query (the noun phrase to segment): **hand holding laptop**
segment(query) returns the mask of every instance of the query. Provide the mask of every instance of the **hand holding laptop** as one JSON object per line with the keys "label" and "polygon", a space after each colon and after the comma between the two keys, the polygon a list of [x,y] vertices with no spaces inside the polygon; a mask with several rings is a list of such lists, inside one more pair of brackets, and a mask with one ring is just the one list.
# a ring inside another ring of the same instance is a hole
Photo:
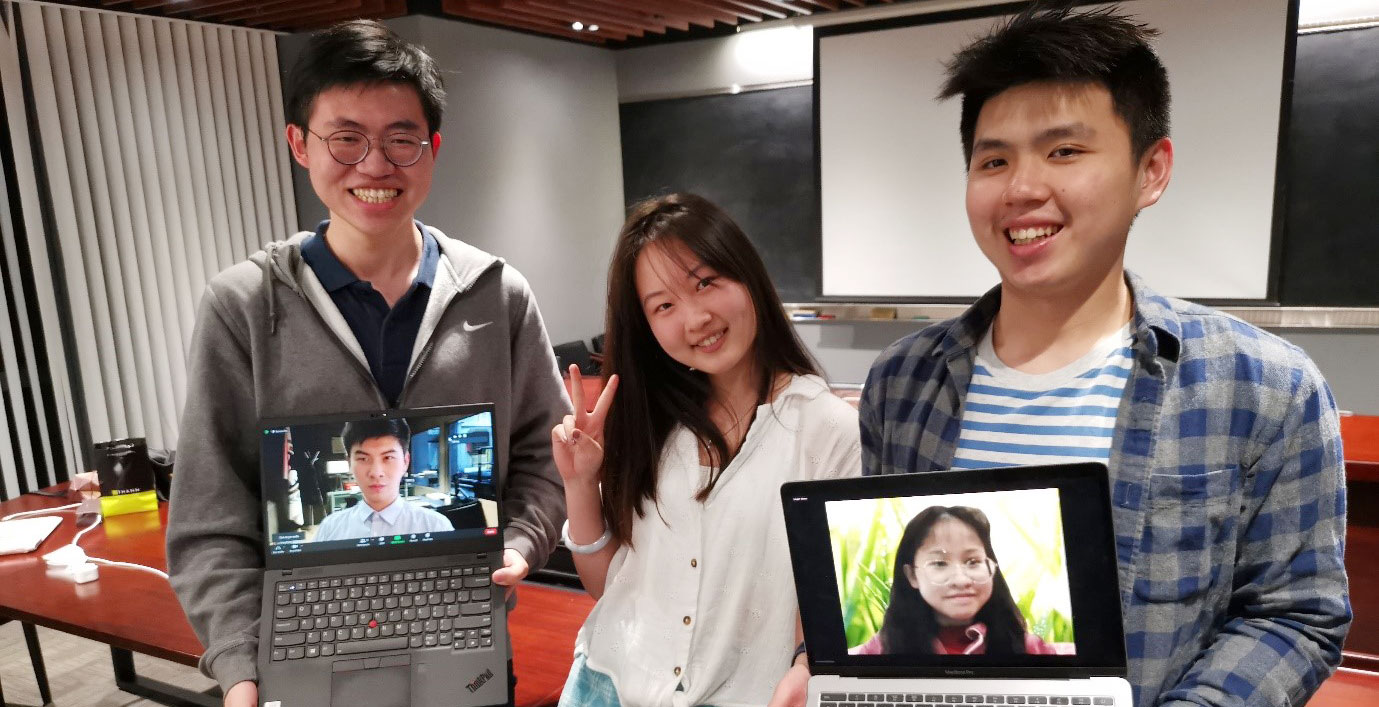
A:
{"label": "hand holding laptop", "polygon": [[510,599],[519,583],[526,577],[530,570],[527,560],[517,551],[511,548],[505,548],[503,556],[503,566],[494,572],[491,581],[505,588],[504,599]]}
{"label": "hand holding laptop", "polygon": [[258,695],[257,682],[246,680],[235,684],[224,694],[223,707],[257,707],[258,701]]}
{"label": "hand holding laptop", "polygon": [[767,707],[804,707],[807,701],[810,673],[806,663],[798,662],[787,671],[778,684]]}

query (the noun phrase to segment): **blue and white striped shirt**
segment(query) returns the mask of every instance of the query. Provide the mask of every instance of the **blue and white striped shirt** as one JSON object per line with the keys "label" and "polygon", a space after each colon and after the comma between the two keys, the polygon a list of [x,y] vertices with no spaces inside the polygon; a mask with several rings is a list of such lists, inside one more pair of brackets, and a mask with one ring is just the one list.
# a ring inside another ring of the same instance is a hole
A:
{"label": "blue and white striped shirt", "polygon": [[1027,464],[1044,464],[1083,461],[1108,462],[1117,413],[1131,371],[1132,355],[1129,324],[1097,343],[1087,354],[1055,371],[1034,375],[1006,366],[994,352],[990,328],[979,344],[961,421],[961,429],[951,469],[966,469]]}

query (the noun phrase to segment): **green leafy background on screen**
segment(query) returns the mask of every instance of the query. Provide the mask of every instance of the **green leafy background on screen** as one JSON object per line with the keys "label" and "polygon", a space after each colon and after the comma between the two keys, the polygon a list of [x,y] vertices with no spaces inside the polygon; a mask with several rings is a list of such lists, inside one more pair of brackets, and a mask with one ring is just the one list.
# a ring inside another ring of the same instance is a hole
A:
{"label": "green leafy background on screen", "polygon": [[847,646],[854,647],[867,642],[879,629],[890,599],[896,548],[908,521],[929,505],[966,505],[984,510],[992,524],[992,540],[1002,571],[1030,631],[1063,652],[1072,652],[1074,638],[1057,489],[1040,489],[1024,491],[829,502],[827,506],[835,570],[838,581]]}

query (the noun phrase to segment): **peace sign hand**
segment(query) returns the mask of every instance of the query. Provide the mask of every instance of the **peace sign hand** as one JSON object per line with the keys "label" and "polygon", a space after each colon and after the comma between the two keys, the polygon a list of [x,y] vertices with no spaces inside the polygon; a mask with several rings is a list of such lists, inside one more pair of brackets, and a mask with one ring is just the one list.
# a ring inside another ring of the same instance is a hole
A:
{"label": "peace sign hand", "polygon": [[603,440],[604,424],[618,386],[618,376],[612,375],[599,395],[592,411],[587,410],[584,399],[582,377],[576,365],[570,365],[571,390],[574,414],[565,416],[562,422],[552,428],[552,444],[554,460],[564,483],[568,486],[577,484],[595,488],[600,481],[600,469],[603,458]]}

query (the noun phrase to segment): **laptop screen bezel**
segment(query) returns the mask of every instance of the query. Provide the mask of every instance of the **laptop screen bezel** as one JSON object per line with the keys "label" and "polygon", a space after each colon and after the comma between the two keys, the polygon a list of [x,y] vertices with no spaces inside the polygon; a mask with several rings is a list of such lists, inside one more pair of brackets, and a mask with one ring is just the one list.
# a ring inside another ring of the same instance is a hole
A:
{"label": "laptop screen bezel", "polygon": [[[780,490],[811,674],[885,677],[1064,677],[1125,676],[1127,669],[1118,568],[1106,466],[1098,463],[1070,464],[919,473],[786,483]],[[1075,655],[1014,656],[958,655],[849,655],[844,637],[841,606],[825,506],[830,501],[1005,491],[1058,488],[1074,626]]]}
{"label": "laptop screen bezel", "polygon": [[[297,553],[273,553],[271,540],[267,532],[267,504],[263,496],[266,469],[261,458],[256,458],[259,488],[259,529],[262,536],[260,547],[264,557],[266,569],[275,570],[448,555],[493,552],[502,549],[506,517],[501,491],[495,495],[499,521],[496,535],[439,539],[432,542],[308,551]],[[494,404],[485,402],[460,405],[364,411],[314,416],[263,418],[257,424],[259,434],[275,428],[323,424],[342,424],[356,420],[379,420],[403,418],[411,422],[419,419],[464,418],[488,412],[493,420],[495,440],[492,475],[496,485],[501,489],[503,464],[496,441],[498,420]]]}

